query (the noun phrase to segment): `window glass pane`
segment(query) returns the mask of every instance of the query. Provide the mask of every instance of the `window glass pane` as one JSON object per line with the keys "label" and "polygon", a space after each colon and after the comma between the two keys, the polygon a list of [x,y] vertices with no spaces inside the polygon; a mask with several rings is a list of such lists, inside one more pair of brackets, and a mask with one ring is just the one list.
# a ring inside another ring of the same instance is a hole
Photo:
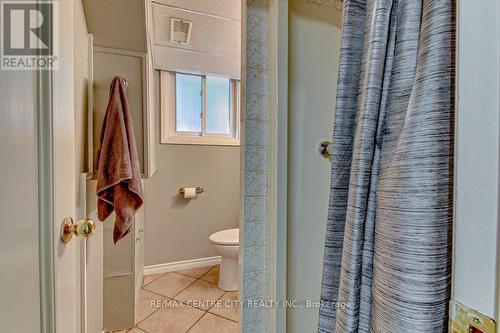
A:
{"label": "window glass pane", "polygon": [[230,84],[230,80],[226,78],[214,77],[207,76],[206,81],[206,104],[207,109],[206,114],[206,129],[208,133],[230,134]]}
{"label": "window glass pane", "polygon": [[194,132],[201,133],[202,129],[202,122],[201,118],[202,110],[202,97],[201,93],[202,89],[202,79],[200,76],[180,74],[176,74],[176,132]]}

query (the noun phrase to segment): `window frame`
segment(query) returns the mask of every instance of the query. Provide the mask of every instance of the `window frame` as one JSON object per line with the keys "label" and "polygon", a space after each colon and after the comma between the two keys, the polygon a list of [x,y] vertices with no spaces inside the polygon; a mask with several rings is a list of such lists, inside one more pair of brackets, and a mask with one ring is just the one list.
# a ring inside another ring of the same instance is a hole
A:
{"label": "window frame", "polygon": [[[162,144],[212,145],[240,146],[240,84],[239,80],[229,78],[230,82],[230,134],[207,133],[206,128],[206,81],[207,75],[180,72],[178,71],[160,71],[160,85],[161,115],[160,119],[161,125],[160,139]],[[176,106],[176,74],[182,74],[202,77],[202,127],[201,132],[177,132],[176,127],[176,117],[177,113]]]}

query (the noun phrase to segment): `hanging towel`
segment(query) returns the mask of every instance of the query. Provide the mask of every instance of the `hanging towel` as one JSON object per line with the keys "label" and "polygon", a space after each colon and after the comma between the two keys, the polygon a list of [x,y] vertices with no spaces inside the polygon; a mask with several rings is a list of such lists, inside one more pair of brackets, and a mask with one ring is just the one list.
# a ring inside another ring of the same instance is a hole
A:
{"label": "hanging towel", "polygon": [[99,221],[104,221],[115,210],[116,216],[113,234],[113,239],[115,244],[129,233],[136,211],[142,206],[143,201],[139,162],[132,121],[126,95],[125,79],[117,76],[112,80],[108,104],[102,127],[99,147],[96,160],[97,180],[98,214]]}

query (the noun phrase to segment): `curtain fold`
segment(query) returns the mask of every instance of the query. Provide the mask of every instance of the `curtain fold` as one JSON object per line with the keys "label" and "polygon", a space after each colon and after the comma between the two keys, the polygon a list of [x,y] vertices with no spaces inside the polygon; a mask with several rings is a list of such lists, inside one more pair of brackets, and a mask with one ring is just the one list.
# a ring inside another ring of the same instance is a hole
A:
{"label": "curtain fold", "polygon": [[447,332],[447,305],[450,297],[453,158],[454,0],[346,0],[344,6],[344,16],[333,144],[331,188],[325,248],[319,327],[318,331],[326,333],[361,332]]}

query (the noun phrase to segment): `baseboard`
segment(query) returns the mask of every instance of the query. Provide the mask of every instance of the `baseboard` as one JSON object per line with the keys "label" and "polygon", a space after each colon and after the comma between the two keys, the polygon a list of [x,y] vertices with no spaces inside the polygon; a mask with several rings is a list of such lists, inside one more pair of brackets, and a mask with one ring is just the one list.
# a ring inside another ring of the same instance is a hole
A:
{"label": "baseboard", "polygon": [[216,256],[214,257],[202,258],[183,261],[174,262],[154,265],[146,266],[144,268],[144,275],[148,275],[168,272],[189,269],[206,266],[217,265],[221,263],[221,256]]}

